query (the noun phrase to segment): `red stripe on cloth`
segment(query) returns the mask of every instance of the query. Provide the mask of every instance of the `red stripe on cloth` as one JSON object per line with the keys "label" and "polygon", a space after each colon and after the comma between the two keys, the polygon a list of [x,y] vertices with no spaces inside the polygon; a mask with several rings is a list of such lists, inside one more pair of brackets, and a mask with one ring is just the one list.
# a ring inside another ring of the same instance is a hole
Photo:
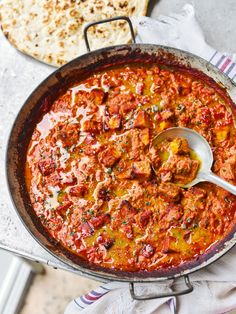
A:
{"label": "red stripe on cloth", "polygon": [[224,62],[220,68],[221,71],[224,71],[225,69],[231,61],[228,57]]}
{"label": "red stripe on cloth", "polygon": [[85,298],[90,301],[95,301],[99,299],[99,298],[103,296],[104,295],[98,296],[92,296],[88,294],[87,294],[83,296],[85,297],[83,298]]}

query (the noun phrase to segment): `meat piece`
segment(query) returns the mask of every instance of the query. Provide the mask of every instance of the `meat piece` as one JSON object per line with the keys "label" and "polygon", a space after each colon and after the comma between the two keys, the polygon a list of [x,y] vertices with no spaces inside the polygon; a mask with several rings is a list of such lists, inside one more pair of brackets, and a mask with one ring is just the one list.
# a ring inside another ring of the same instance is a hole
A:
{"label": "meat piece", "polygon": [[100,235],[99,237],[98,235],[97,242],[97,243],[102,245],[107,249],[109,249],[114,244],[115,240],[110,238],[110,237],[104,235]]}
{"label": "meat piece", "polygon": [[129,133],[129,136],[131,143],[129,154],[130,158],[134,160],[139,159],[141,154],[143,153],[143,151],[144,145],[142,141],[140,141],[140,130],[136,129],[131,129]]}
{"label": "meat piece", "polygon": [[141,129],[140,136],[139,134],[141,141],[142,141],[144,145],[148,145],[150,140],[149,130],[150,129],[146,128],[142,130]]}
{"label": "meat piece", "polygon": [[143,188],[139,183],[139,182],[135,180],[134,182],[133,180],[133,184],[132,186],[128,191],[128,193],[132,201],[137,201],[137,200],[142,198],[144,193]]}
{"label": "meat piece", "polygon": [[137,212],[137,210],[126,200],[122,200],[118,208],[119,212],[121,216],[122,217],[128,219],[132,218]]}
{"label": "meat piece", "polygon": [[175,138],[170,144],[169,146],[173,154],[186,154],[190,153],[189,144],[188,146],[188,141],[184,138]]}
{"label": "meat piece", "polygon": [[[51,108],[53,112],[70,112],[71,108],[71,97],[70,93],[67,93],[57,99],[53,104]],[[50,107],[50,103],[46,98],[45,102],[46,100],[45,106],[46,104],[45,112],[49,112],[48,111]],[[48,110],[47,108],[48,106]]]}
{"label": "meat piece", "polygon": [[206,191],[200,188],[196,187],[193,187],[189,189],[189,191],[193,196],[196,199],[203,199],[205,198],[207,194]]}
{"label": "meat piece", "polygon": [[182,184],[185,184],[194,180],[195,179],[199,168],[200,162],[197,160],[190,160],[188,157],[188,161],[186,161],[182,160],[177,163],[176,168],[176,175],[175,173],[174,178],[178,183]]}
{"label": "meat piece", "polygon": [[150,244],[144,244],[143,248],[140,251],[140,255],[141,255],[147,258],[151,258],[154,255],[155,251],[152,245]]}
{"label": "meat piece", "polygon": [[140,110],[137,115],[134,119],[133,126],[139,128],[148,128],[150,124],[149,114],[145,111],[144,110]]}
{"label": "meat piece", "polygon": [[45,176],[47,176],[51,174],[55,171],[56,167],[55,161],[54,163],[51,159],[48,158],[48,159],[43,160],[39,161],[38,166],[39,169],[41,173]]}
{"label": "meat piece", "polygon": [[142,228],[146,227],[150,220],[152,216],[152,211],[150,210],[145,210],[145,211],[140,213],[137,215],[136,216],[136,221],[141,228]]}
{"label": "meat piece", "polygon": [[119,160],[121,156],[121,152],[114,147],[109,147],[99,153],[98,155],[98,159],[100,163],[101,163],[106,167],[111,167]]}
{"label": "meat piece", "polygon": [[83,121],[81,126],[81,130],[85,132],[98,133],[102,130],[102,123],[98,121],[93,120],[91,119],[92,120],[87,120]]}
{"label": "meat piece", "polygon": [[102,170],[101,171],[100,169],[96,171],[95,177],[97,182],[99,182],[103,180],[104,180],[104,178]]}
{"label": "meat piece", "polygon": [[219,173],[221,177],[225,179],[226,180],[235,180],[235,165],[233,165],[229,163],[224,163],[221,168]]}
{"label": "meat piece", "polygon": [[75,144],[79,141],[79,133],[80,135],[79,125],[77,124],[66,124],[62,126],[58,132],[57,137],[57,139],[62,141],[63,144],[67,147],[71,146]]}
{"label": "meat piece", "polygon": [[98,229],[104,225],[110,220],[110,216],[106,214],[101,214],[100,216],[92,217],[89,222],[92,225],[94,229]]}
{"label": "meat piece", "polygon": [[98,106],[100,106],[103,102],[105,98],[106,95],[102,90],[98,89],[92,89],[92,90],[88,92],[83,90],[79,90],[76,94],[76,104],[81,107],[81,106],[86,107],[87,114],[92,114],[98,111]]}
{"label": "meat piece", "polygon": [[93,89],[89,92],[90,96],[89,94],[89,100],[90,100],[98,106],[100,106],[105,100],[106,94],[103,90],[99,89]]}
{"label": "meat piece", "polygon": [[179,201],[181,194],[182,193],[181,188],[176,185],[172,183],[164,183],[162,182],[159,187],[159,192],[162,197],[168,201],[171,202]]}
{"label": "meat piece", "polygon": [[152,146],[149,150],[148,155],[149,159],[150,158],[152,165],[155,171],[157,169],[161,166],[161,159],[158,154],[157,150]]}
{"label": "meat piece", "polygon": [[94,191],[93,196],[94,197],[96,201],[100,199],[105,201],[109,201],[110,199],[110,181],[102,181],[104,182],[99,182],[96,187]]}
{"label": "meat piece", "polygon": [[114,115],[109,118],[108,119],[106,122],[107,128],[112,129],[120,129],[122,120],[121,116],[117,114],[118,115]]}
{"label": "meat piece", "polygon": [[132,239],[133,237],[133,230],[132,225],[128,224],[122,224],[121,229],[121,231],[125,234],[128,239]]}
{"label": "meat piece", "polygon": [[211,112],[209,108],[207,107],[200,107],[202,108],[198,108],[196,112],[196,121],[200,121],[201,123],[201,125],[209,126],[212,120]]}
{"label": "meat piece", "polygon": [[78,197],[83,196],[87,193],[88,189],[84,184],[80,184],[80,185],[75,186],[71,188],[69,194],[70,192],[71,197],[72,196]]}
{"label": "meat piece", "polygon": [[85,157],[81,157],[78,163],[78,172],[77,177],[79,180],[80,181],[86,180],[86,177],[90,176],[94,171],[94,168],[95,170],[97,164],[97,160],[96,157],[92,157],[84,156]]}
{"label": "meat piece", "polygon": [[123,114],[130,112],[132,110],[136,109],[137,103],[135,100],[135,99],[134,95],[130,94],[118,94],[118,95],[111,99],[108,103],[108,111],[111,115],[120,113]]}
{"label": "meat piece", "polygon": [[142,95],[144,91],[144,83],[140,82],[138,82],[136,86],[135,90],[138,95]]}
{"label": "meat piece", "polygon": [[135,162],[132,164],[133,172],[136,177],[141,177],[143,179],[148,179],[151,173],[151,169],[150,164],[148,160],[142,160],[144,161]]}
{"label": "meat piece", "polygon": [[60,184],[61,180],[60,174],[57,172],[55,172],[53,173],[48,176],[47,177],[47,182],[48,186],[56,186]]}
{"label": "meat piece", "polygon": [[159,173],[163,182],[168,182],[172,180],[174,180],[171,182],[176,182],[180,184],[187,184],[187,183],[192,181],[196,176],[199,168],[200,162],[197,160],[193,160],[189,157],[180,155],[171,155],[166,162],[164,162],[162,166],[159,169]]}
{"label": "meat piece", "polygon": [[116,166],[115,169],[115,173],[117,178],[120,179],[132,179],[133,177],[132,171],[132,167],[131,162],[127,162],[123,160],[120,160]]}
{"label": "meat piece", "polygon": [[168,109],[167,110],[163,110],[161,113],[161,116],[162,120],[167,120],[171,119],[174,115],[173,111],[172,111]]}
{"label": "meat piece", "polygon": [[67,202],[64,204],[57,207],[56,210],[60,215],[65,215],[65,214],[67,210],[73,203],[69,201],[70,202]]}
{"label": "meat piece", "polygon": [[183,207],[181,205],[175,204],[169,204],[167,207],[165,214],[165,218],[164,219],[168,222],[173,222],[171,223],[178,222],[183,215]]}
{"label": "meat piece", "polygon": [[162,252],[167,254],[168,253],[176,253],[178,252],[178,248],[177,250],[174,244],[176,240],[174,237],[170,236],[166,236],[163,241],[163,243]]}
{"label": "meat piece", "polygon": [[176,165],[176,172],[177,176],[179,174],[189,174],[191,172],[192,166],[192,161],[191,159],[186,157],[187,158],[183,157],[185,158],[178,159]]}
{"label": "meat piece", "polygon": [[94,233],[94,229],[93,228],[88,222],[83,222],[85,223],[82,223],[80,227],[82,235],[86,237],[92,235]]}

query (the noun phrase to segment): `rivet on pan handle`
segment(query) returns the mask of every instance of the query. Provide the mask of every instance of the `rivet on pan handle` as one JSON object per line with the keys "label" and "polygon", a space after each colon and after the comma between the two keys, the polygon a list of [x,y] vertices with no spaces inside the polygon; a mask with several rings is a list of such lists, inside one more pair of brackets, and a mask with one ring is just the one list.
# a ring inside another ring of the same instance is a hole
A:
{"label": "rivet on pan handle", "polygon": [[87,33],[89,28],[96,25],[101,24],[118,20],[125,20],[129,25],[132,38],[134,44],[136,42],[135,39],[135,35],[132,23],[129,17],[125,16],[118,16],[116,17],[110,18],[94,22],[87,24],[84,29],[84,33],[85,43],[88,51],[91,51],[88,39],[88,33]]}
{"label": "rivet on pan handle", "polygon": [[193,291],[193,287],[187,275],[185,275],[184,278],[185,283],[187,287],[186,289],[177,291],[172,291],[160,293],[155,295],[155,294],[144,296],[140,295],[136,295],[134,289],[134,283],[130,283],[130,291],[131,297],[135,300],[148,300],[153,299],[166,297],[175,296],[186,294],[187,294]]}

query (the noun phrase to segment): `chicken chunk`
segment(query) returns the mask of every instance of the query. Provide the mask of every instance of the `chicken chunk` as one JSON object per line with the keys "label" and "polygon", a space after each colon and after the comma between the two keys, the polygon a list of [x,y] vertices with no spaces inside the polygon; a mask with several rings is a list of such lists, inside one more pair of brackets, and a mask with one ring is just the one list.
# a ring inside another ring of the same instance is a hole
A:
{"label": "chicken chunk", "polygon": [[181,194],[181,188],[176,185],[172,183],[161,183],[159,187],[159,192],[162,197],[168,201],[171,202],[179,201]]}
{"label": "chicken chunk", "polygon": [[141,130],[140,134],[140,138],[142,142],[144,145],[148,145],[150,141],[150,137],[149,130],[148,128],[144,128],[146,129]]}
{"label": "chicken chunk", "polygon": [[106,123],[107,127],[108,128],[113,130],[116,129],[120,129],[121,125],[121,120],[122,120],[120,115],[114,115],[112,116],[108,119]]}
{"label": "chicken chunk", "polygon": [[39,161],[38,166],[39,169],[41,173],[45,176],[47,176],[51,174],[55,171],[56,167],[55,161],[54,163],[51,159],[46,159],[44,160]]}
{"label": "chicken chunk", "polygon": [[70,187],[70,192],[69,192],[71,196],[80,197],[80,196],[84,196],[85,194],[88,190],[88,189],[84,184],[80,184],[80,185],[75,186],[71,188]]}
{"label": "chicken chunk", "polygon": [[98,154],[98,158],[99,162],[103,164],[106,167],[111,167],[119,160],[121,156],[121,152],[114,147],[109,147],[107,148]]}
{"label": "chicken chunk", "polygon": [[137,105],[136,101],[135,100],[134,95],[130,94],[119,94],[108,101],[108,110],[111,115],[116,114],[122,114],[122,115],[131,111],[135,109]]}
{"label": "chicken chunk", "polygon": [[144,160],[142,161],[134,162],[132,165],[134,175],[137,177],[140,177],[144,179],[150,178],[149,177],[151,173],[151,168],[150,164],[148,160]]}
{"label": "chicken chunk", "polygon": [[170,144],[170,150],[171,150],[173,154],[188,154],[190,151],[189,147],[188,142],[185,138],[175,138]]}
{"label": "chicken chunk", "polygon": [[94,191],[93,196],[96,201],[100,200],[109,201],[110,199],[110,182],[109,180],[107,181],[99,182],[96,187]]}
{"label": "chicken chunk", "polygon": [[134,120],[133,126],[139,128],[148,128],[150,124],[149,116],[148,113],[143,110],[140,110]]}
{"label": "chicken chunk", "polygon": [[83,121],[82,125],[81,126],[81,130],[85,132],[98,133],[102,130],[102,123],[98,121],[94,120],[90,119],[92,120],[87,120]]}

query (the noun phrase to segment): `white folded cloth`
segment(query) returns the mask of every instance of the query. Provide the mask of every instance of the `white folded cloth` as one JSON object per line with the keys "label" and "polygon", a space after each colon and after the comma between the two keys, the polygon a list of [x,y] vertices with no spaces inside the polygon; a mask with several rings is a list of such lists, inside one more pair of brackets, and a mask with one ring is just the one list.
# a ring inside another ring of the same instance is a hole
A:
{"label": "white folded cloth", "polygon": [[[218,261],[200,271],[194,273],[189,276],[195,290],[189,294],[177,297],[171,297],[146,301],[135,301],[130,296],[128,283],[112,282],[106,283],[85,295],[77,298],[70,302],[65,310],[65,314],[75,314],[81,312],[85,314],[151,314],[149,313],[172,314],[176,313],[183,314],[216,314],[225,313],[236,308],[236,268],[234,263],[236,262],[236,246]],[[218,52],[208,45],[205,41],[203,33],[194,15],[194,9],[192,5],[188,4],[184,6],[182,13],[168,16],[159,16],[157,20],[146,17],[138,18],[133,18],[133,22],[137,27],[137,41],[143,43],[151,43],[174,47],[191,52],[202,57],[215,65],[232,79],[236,81],[236,66],[232,59],[236,56],[231,56]],[[136,284],[137,293],[142,295],[153,294],[169,290],[170,282],[166,283],[152,283],[147,285]],[[176,288],[181,289],[183,285],[177,284]]]}

